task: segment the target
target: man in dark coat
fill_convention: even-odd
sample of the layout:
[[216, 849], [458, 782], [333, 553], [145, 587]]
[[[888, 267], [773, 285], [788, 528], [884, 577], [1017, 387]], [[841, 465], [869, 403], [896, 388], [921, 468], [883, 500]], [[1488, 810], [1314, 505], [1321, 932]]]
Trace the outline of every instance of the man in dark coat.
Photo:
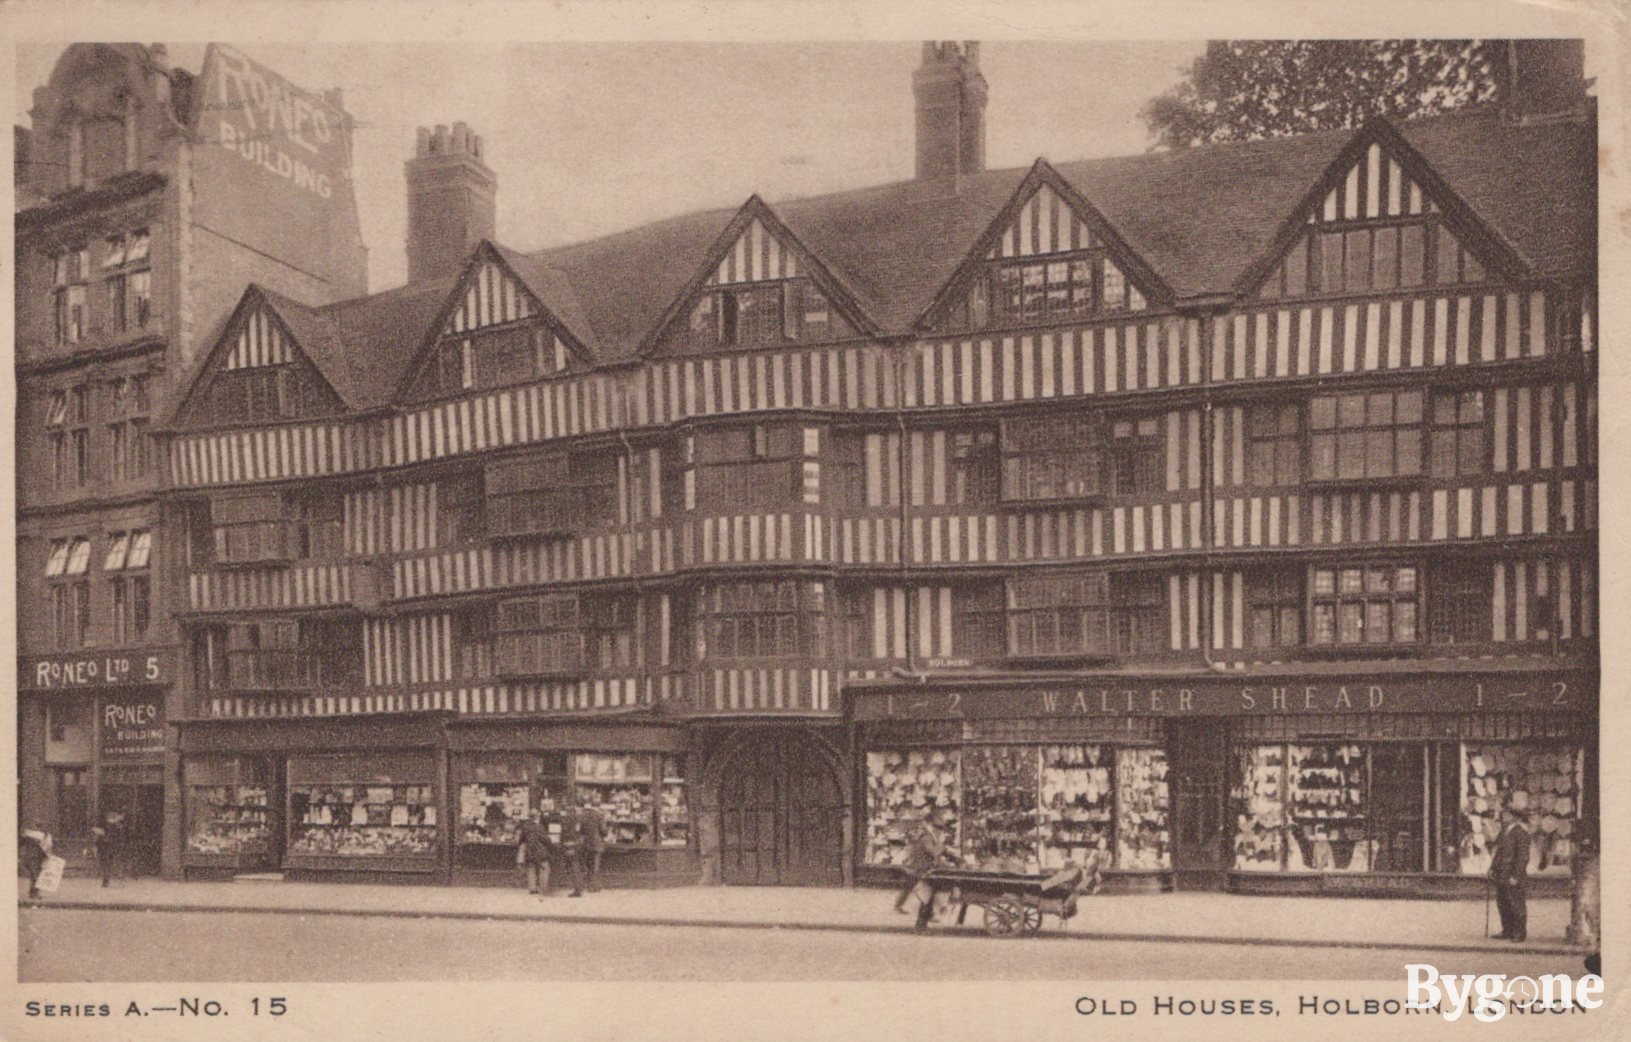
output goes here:
[[559, 849], [561, 856], [571, 873], [572, 887], [568, 897], [581, 897], [583, 888], [581, 854], [584, 842], [584, 825], [581, 811], [572, 801], [568, 801], [561, 816]]
[[605, 843], [604, 838], [605, 821], [602, 812], [589, 801], [586, 794], [581, 804], [579, 814], [582, 842], [580, 852], [589, 891], [595, 892], [600, 890], [600, 873]]
[[1502, 812], [1503, 828], [1493, 847], [1489, 874], [1495, 888], [1497, 906], [1503, 928], [1496, 938], [1520, 942], [1526, 940], [1526, 894], [1531, 837], [1524, 825], [1521, 814], [1507, 805]]
[[521, 844], [524, 854], [530, 894], [547, 894], [550, 885], [551, 859], [554, 845], [542, 820], [542, 812], [535, 812], [520, 825]]

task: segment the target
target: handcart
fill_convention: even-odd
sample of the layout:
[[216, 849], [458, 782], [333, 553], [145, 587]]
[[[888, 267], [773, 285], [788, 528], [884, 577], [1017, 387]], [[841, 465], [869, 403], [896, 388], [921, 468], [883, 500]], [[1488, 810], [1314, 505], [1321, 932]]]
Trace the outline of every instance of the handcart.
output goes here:
[[925, 879], [937, 893], [947, 892], [951, 903], [960, 905], [957, 924], [963, 924], [970, 905], [983, 909], [983, 926], [992, 937], [1031, 936], [1039, 932], [1045, 915], [1055, 915], [1062, 923], [1076, 916], [1079, 895], [1098, 892], [1101, 877], [1095, 863], [1086, 868], [1070, 865], [1049, 875], [979, 871], [959, 868], [936, 868]]

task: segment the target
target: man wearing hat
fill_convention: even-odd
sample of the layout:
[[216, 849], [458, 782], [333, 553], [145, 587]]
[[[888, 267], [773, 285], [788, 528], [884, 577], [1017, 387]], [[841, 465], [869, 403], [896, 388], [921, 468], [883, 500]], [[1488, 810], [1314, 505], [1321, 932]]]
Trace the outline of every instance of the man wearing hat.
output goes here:
[[1526, 890], [1531, 837], [1524, 825], [1524, 814], [1509, 801], [1503, 804], [1501, 812], [1502, 830], [1493, 847], [1489, 874], [1495, 888], [1496, 899], [1503, 930], [1495, 938], [1519, 942], [1526, 941]]
[[[914, 817], [904, 822], [904, 830], [907, 840], [906, 860], [902, 868], [905, 879], [894, 906], [897, 911], [906, 914], [905, 902], [942, 858], [949, 858], [943, 840], [931, 824], [922, 817]], [[933, 913], [932, 896], [920, 903], [916, 925], [919, 931], [925, 929]]]

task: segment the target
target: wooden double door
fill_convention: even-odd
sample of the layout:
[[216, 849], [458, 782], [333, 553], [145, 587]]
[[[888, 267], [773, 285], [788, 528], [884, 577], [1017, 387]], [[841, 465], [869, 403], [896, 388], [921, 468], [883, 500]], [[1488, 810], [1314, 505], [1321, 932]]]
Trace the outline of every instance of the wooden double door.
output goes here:
[[770, 731], [753, 735], [736, 748], [723, 766], [720, 794], [722, 875], [725, 884], [817, 886], [842, 884], [843, 797], [839, 779], [812, 737], [793, 731]]

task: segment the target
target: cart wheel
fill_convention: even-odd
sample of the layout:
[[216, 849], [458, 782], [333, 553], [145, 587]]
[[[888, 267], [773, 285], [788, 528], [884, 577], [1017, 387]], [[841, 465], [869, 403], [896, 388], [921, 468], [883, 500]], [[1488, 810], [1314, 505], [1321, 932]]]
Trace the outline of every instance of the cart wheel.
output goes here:
[[1026, 904], [1019, 907], [1020, 917], [1020, 933], [1024, 936], [1033, 936], [1039, 932], [1043, 921], [1043, 913], [1038, 906]]
[[1023, 925], [1023, 908], [1011, 898], [1000, 898], [985, 905], [984, 912], [984, 926], [989, 935], [994, 937], [1013, 936]]

